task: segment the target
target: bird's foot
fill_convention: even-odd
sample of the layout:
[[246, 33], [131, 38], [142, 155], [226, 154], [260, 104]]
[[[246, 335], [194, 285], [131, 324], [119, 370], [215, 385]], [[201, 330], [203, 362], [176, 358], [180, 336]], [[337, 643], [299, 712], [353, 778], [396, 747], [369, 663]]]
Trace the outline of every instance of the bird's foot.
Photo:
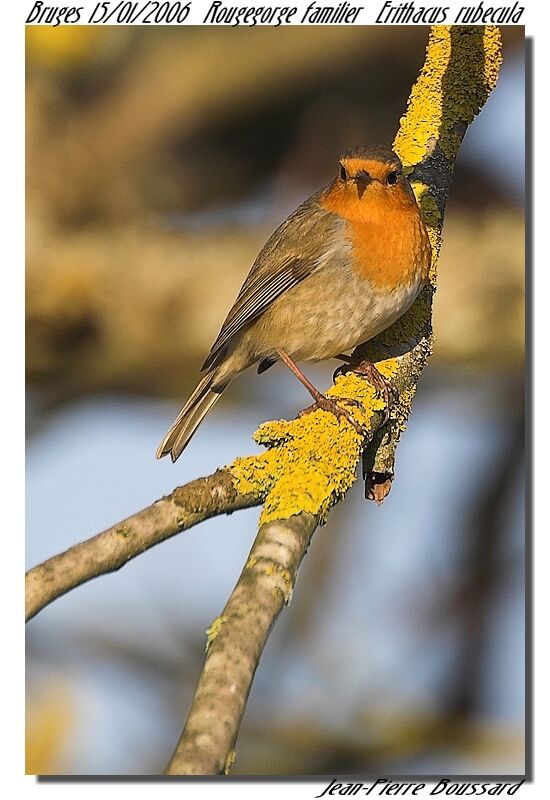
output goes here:
[[382, 424], [384, 424], [389, 420], [391, 404], [398, 401], [398, 394], [395, 388], [379, 371], [373, 362], [365, 360], [355, 364], [350, 361], [339, 366], [333, 374], [333, 381], [340, 376], [352, 372], [367, 377], [376, 389], [383, 397], [385, 404], [385, 416]]
[[[320, 408], [331, 413], [338, 418], [345, 417], [360, 436], [364, 437], [367, 431], [357, 422], [349, 411], [341, 406], [333, 399], [320, 393], [315, 398], [315, 402], [311, 405], [299, 412], [298, 417], [301, 417]], [[345, 402], [361, 408], [361, 403], [353, 398], [345, 398]]]
[[351, 356], [344, 354], [339, 354], [333, 357], [344, 362], [334, 371], [333, 376], [333, 381], [335, 381], [338, 376], [346, 374], [352, 368], [353, 362]]
[[[343, 408], [332, 398], [328, 398], [319, 391], [306, 377], [288, 354], [283, 349], [279, 349], [278, 355], [305, 387], [315, 401], [313, 405], [308, 407], [299, 413], [298, 418], [319, 408], [334, 414], [337, 418], [345, 417], [348, 421], [361, 437], [365, 436], [367, 431], [358, 423], [347, 409]], [[361, 403], [351, 398], [342, 398], [349, 403], [361, 407]]]

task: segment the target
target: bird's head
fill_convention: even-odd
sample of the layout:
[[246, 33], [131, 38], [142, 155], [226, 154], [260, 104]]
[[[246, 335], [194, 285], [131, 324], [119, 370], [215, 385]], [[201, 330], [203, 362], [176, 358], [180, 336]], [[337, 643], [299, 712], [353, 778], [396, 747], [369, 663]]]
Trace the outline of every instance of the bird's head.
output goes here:
[[403, 172], [402, 163], [396, 154], [388, 148], [380, 145], [363, 145], [350, 150], [340, 158], [338, 175], [333, 183], [333, 188], [342, 200], [367, 202], [373, 200], [410, 202], [415, 200], [409, 181]]

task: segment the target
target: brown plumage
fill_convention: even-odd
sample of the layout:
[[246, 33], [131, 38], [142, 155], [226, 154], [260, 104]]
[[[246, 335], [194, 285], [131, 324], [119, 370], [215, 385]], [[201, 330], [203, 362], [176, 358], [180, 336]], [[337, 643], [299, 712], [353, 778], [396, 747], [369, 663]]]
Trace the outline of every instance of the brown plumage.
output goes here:
[[375, 336], [390, 325], [410, 307], [427, 276], [431, 257], [430, 243], [414, 195], [397, 156], [389, 149], [376, 145], [367, 145], [352, 150], [340, 159], [339, 173], [333, 181], [299, 206], [271, 236], [256, 259], [202, 367], [205, 374], [159, 446], [157, 458], [170, 453], [173, 461], [178, 458], [204, 417], [233, 378], [249, 366], [259, 363], [258, 372], [263, 371], [281, 357], [293, 369], [295, 360], [318, 361], [346, 352]]

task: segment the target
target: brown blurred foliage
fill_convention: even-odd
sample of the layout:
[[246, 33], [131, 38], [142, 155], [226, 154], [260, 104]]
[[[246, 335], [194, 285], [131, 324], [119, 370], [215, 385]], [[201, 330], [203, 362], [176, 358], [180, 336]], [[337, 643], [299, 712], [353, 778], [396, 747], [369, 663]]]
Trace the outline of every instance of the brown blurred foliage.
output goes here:
[[[188, 372], [205, 354], [252, 261], [268, 234], [293, 206], [332, 176], [335, 154], [362, 140], [390, 142], [424, 51], [427, 30], [420, 27], [318, 27], [277, 29], [62, 27], [27, 28], [27, 360], [30, 385], [46, 389], [53, 400], [101, 390], [118, 390], [160, 394], [181, 393]], [[497, 363], [512, 368], [521, 363], [523, 343], [523, 222], [521, 213], [505, 204], [494, 187], [479, 179], [474, 198], [469, 190], [448, 218], [436, 308], [437, 358], [483, 366]], [[200, 229], [185, 214], [238, 204], [249, 198], [259, 208], [268, 190], [271, 197], [270, 223], [255, 224], [230, 214]], [[505, 29], [505, 52], [520, 40], [521, 29]]]

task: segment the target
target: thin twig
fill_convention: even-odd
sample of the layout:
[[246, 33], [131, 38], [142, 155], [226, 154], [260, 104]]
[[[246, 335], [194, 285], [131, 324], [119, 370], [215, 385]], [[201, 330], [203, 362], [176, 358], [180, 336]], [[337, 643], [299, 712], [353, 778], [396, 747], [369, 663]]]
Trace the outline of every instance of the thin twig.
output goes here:
[[141, 553], [166, 539], [211, 517], [258, 505], [263, 501], [260, 494], [245, 494], [237, 492], [231, 475], [223, 470], [217, 470], [213, 475], [195, 480], [174, 490], [171, 494], [94, 537], [76, 545], [29, 570], [26, 576], [26, 620], [30, 619], [49, 603], [75, 587], [100, 575], [116, 571]]

